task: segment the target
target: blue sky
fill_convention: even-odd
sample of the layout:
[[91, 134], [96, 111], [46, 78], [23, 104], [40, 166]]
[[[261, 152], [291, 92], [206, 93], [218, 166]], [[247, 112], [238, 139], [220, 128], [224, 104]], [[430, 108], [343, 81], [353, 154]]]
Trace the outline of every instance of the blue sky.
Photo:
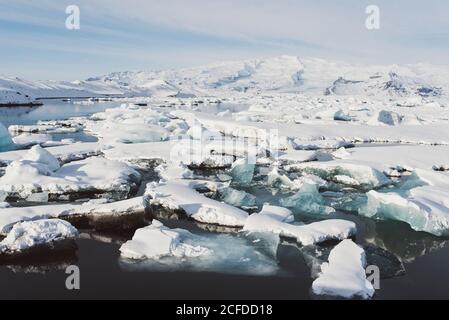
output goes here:
[[[52, 0], [0, 0], [0, 36], [3, 41], [0, 53], [0, 73], [32, 79], [81, 79], [113, 71], [162, 69], [194, 66], [222, 60], [232, 60], [288, 54], [365, 63], [406, 63], [429, 62], [440, 64], [449, 64], [449, 3], [445, 0], [397, 0], [393, 1], [335, 0], [304, 1], [300, 0], [127, 0]], [[65, 7], [73, 4], [78, 5], [81, 12], [81, 29], [73, 31], [65, 29]], [[370, 31], [365, 28], [365, 9], [370, 3], [380, 7], [380, 30]]]

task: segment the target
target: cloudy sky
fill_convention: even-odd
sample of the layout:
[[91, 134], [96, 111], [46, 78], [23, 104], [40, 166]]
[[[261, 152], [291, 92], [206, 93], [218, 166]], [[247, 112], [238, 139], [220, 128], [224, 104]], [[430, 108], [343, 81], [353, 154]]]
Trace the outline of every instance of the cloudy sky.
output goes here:
[[[0, 54], [0, 74], [11, 75], [34, 79], [81, 79], [114, 71], [176, 68], [204, 64], [215, 61], [243, 59], [288, 54], [367, 63], [406, 63], [429, 62], [449, 65], [449, 0], [373, 0], [369, 1], [361, 0], [225, 0], [67, 0], [0, 0], [0, 36], [2, 43]], [[81, 30], [69, 30], [65, 28], [66, 15], [65, 10], [68, 5], [78, 5], [81, 13]], [[380, 9], [380, 30], [368, 30], [365, 26], [367, 5], [377, 5]]]

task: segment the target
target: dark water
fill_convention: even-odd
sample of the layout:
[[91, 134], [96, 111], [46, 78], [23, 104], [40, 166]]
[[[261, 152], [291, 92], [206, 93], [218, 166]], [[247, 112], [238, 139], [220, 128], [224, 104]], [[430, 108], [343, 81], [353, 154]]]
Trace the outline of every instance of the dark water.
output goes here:
[[[108, 108], [112, 108], [120, 106], [120, 103], [116, 102], [101, 102], [85, 105], [75, 104], [72, 102], [65, 102], [61, 100], [43, 100], [44, 105], [40, 106], [26, 107], [0, 107], [0, 122], [7, 127], [11, 125], [34, 125], [38, 123], [38, 121], [59, 120], [63, 120], [75, 117], [80, 117], [89, 116], [95, 113], [103, 111]], [[49, 138], [54, 141], [60, 141], [64, 139], [74, 139], [75, 141], [88, 142], [95, 142], [99, 139], [93, 136], [83, 132], [72, 133], [48, 134]]]
[[[279, 274], [267, 276], [235, 275], [206, 272], [165, 271], [127, 271], [119, 265], [119, 242], [132, 237], [131, 233], [124, 235], [93, 234], [77, 241], [78, 251], [71, 256], [58, 259], [49, 262], [18, 266], [0, 266], [0, 299], [24, 298], [29, 299], [49, 299], [54, 298], [65, 299], [88, 298], [140, 299], [311, 299], [310, 290], [312, 282], [310, 270], [298, 248], [292, 244], [283, 243], [278, 250], [277, 258], [280, 269]], [[359, 228], [357, 243], [363, 243], [372, 235], [373, 229], [378, 237], [376, 242], [405, 260], [406, 275], [388, 279], [381, 279], [381, 289], [376, 292], [376, 299], [449, 299], [449, 276], [447, 271], [449, 267], [449, 240], [442, 240], [423, 233], [414, 232], [405, 224], [394, 222], [371, 222], [363, 227], [364, 219], [352, 215], [345, 218], [355, 221]], [[80, 268], [81, 291], [70, 291], [65, 288], [65, 268], [72, 263]], [[185, 228], [197, 233], [203, 232], [190, 222], [171, 221], [168, 226]]]

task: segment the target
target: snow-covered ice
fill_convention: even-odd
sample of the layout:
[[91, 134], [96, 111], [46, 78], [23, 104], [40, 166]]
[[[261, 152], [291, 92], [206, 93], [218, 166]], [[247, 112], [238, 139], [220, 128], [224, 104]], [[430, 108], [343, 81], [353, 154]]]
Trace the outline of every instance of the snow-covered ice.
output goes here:
[[355, 234], [356, 230], [355, 224], [349, 221], [333, 219], [316, 222], [305, 225], [303, 224], [298, 225], [289, 223], [292, 222], [290, 213], [283, 208], [278, 208], [271, 206], [263, 209], [260, 213], [250, 215], [246, 221], [243, 230], [246, 231], [251, 231], [272, 232], [288, 238], [293, 238], [303, 245], [308, 245], [315, 244], [329, 240], [340, 240], [345, 239]]
[[171, 210], [182, 210], [189, 217], [199, 222], [235, 227], [243, 226], [248, 215], [245, 211], [224, 203], [208, 198], [196, 191], [195, 187], [202, 183], [194, 180], [177, 180], [158, 183], [151, 183], [147, 185], [146, 195], [150, 196], [150, 200], [151, 204], [161, 206]]
[[156, 259], [168, 256], [172, 256], [180, 258], [189, 257], [196, 257], [211, 254], [211, 250], [200, 246], [194, 246], [184, 242], [181, 234], [164, 226], [158, 220], [153, 220], [152, 225], [137, 230], [133, 236], [132, 240], [128, 241], [120, 247], [121, 256], [130, 259]]
[[279, 241], [278, 236], [258, 233], [232, 235], [218, 234], [205, 234], [197, 235], [183, 229], [170, 229], [157, 220], [153, 220], [151, 225], [137, 230], [132, 239], [121, 246], [120, 250], [121, 254], [120, 264], [124, 269], [129, 271], [152, 270], [160, 270], [165, 272], [169, 270], [177, 270], [203, 272], [214, 272], [238, 274], [263, 275], [273, 275], [278, 269], [275, 255]]
[[66, 219], [70, 219], [70, 217], [83, 216], [87, 217], [93, 221], [94, 226], [97, 219], [123, 216], [139, 214], [145, 212], [145, 205], [143, 197], [138, 197], [130, 199], [110, 203], [104, 202], [99, 203], [92, 201], [81, 204], [67, 204], [45, 205], [22, 207], [13, 207], [7, 206], [0, 208], [0, 234], [4, 236], [16, 223], [24, 221], [33, 221], [41, 219], [57, 218]]
[[0, 243], [0, 257], [3, 255], [14, 255], [24, 253], [38, 247], [45, 247], [49, 250], [59, 242], [66, 240], [72, 240], [76, 238], [79, 232], [69, 223], [65, 221], [57, 219], [52, 219], [48, 220], [44, 219], [41, 220], [21, 222], [14, 225], [7, 235]]
[[375, 291], [371, 283], [366, 278], [366, 274], [365, 270], [366, 264], [366, 258], [364, 250], [356, 244], [351, 239], [346, 239], [339, 243], [331, 252], [328, 259], [328, 263], [321, 264], [321, 272], [316, 280], [312, 283], [312, 290], [314, 294], [334, 296], [346, 298], [360, 298], [367, 299], [372, 297]]
[[139, 181], [140, 177], [139, 173], [124, 163], [114, 161], [99, 157], [93, 157], [83, 160], [72, 162], [64, 165], [58, 169], [57, 160], [49, 153], [45, 150], [39, 147], [35, 147], [20, 160], [11, 162], [5, 169], [5, 173], [0, 179], [0, 190], [8, 193], [9, 197], [13, 197], [21, 199], [25, 199], [33, 193], [44, 192], [57, 195], [85, 192], [120, 192], [128, 194], [135, 183]]

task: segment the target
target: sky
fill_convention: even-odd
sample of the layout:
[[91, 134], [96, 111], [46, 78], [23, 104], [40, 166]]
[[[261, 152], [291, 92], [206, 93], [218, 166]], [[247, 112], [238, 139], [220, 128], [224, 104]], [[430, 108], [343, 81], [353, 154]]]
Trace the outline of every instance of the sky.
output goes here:
[[[200, 65], [218, 61], [260, 58], [285, 54], [371, 64], [406, 64], [424, 62], [449, 65], [449, 1], [445, 0], [314, 0], [125, 0], [0, 0], [0, 74], [31, 79], [73, 80], [82, 79], [115, 71], [172, 69]], [[66, 8], [70, 5], [77, 5], [80, 10], [80, 30], [70, 30], [66, 28]], [[370, 30], [364, 25], [368, 15], [365, 11], [368, 5], [375, 5], [379, 8], [380, 26], [379, 30]]]

